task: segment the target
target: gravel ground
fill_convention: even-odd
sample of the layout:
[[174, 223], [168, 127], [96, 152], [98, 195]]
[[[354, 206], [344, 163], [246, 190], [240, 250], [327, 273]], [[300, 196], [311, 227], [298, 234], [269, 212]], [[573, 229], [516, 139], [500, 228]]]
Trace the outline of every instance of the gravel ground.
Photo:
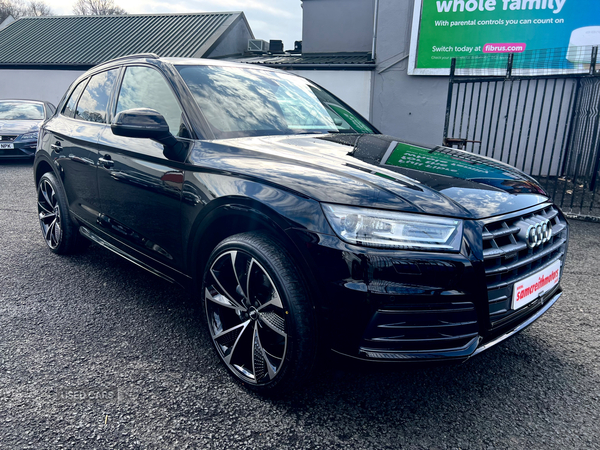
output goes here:
[[600, 448], [600, 369], [597, 318], [600, 314], [597, 287], [600, 223], [573, 222], [563, 297], [543, 318], [519, 335], [461, 365], [377, 371], [331, 363], [323, 368], [312, 383], [287, 398], [263, 399], [232, 382], [215, 355], [200, 323], [200, 308], [186, 292], [93, 245], [80, 255], [63, 258], [45, 249], [36, 216], [35, 194], [30, 163], [0, 162], [0, 392], [0, 449], [118, 448], [151, 449], [184, 448], [229, 449], [587, 449]]

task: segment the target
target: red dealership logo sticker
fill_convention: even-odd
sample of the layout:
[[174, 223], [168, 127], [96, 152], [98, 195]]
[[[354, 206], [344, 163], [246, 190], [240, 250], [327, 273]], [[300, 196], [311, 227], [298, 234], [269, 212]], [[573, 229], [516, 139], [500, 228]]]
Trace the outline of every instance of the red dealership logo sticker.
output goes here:
[[521, 308], [548, 292], [559, 283], [561, 263], [560, 259], [544, 269], [514, 284], [512, 308], [514, 310]]
[[559, 275], [559, 269], [552, 271], [550, 275], [546, 276], [540, 276], [537, 282], [527, 285], [521, 285], [517, 287], [516, 300], [517, 302], [524, 299], [544, 287], [550, 284], [554, 285], [558, 281]]

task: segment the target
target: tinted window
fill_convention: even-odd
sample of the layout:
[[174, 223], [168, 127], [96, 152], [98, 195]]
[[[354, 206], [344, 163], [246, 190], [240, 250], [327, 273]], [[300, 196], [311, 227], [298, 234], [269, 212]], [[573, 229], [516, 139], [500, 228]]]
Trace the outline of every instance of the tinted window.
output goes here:
[[120, 91], [116, 113], [129, 109], [140, 108], [149, 108], [157, 111], [164, 116], [169, 126], [171, 133], [176, 136], [185, 136], [186, 134], [182, 118], [182, 111], [176, 98], [165, 80], [159, 72], [153, 69], [145, 67], [127, 67]]
[[0, 102], [0, 120], [44, 120], [44, 110], [42, 104], [21, 102]]
[[119, 69], [114, 69], [93, 76], [87, 85], [78, 103], [75, 118], [98, 123], [106, 123], [108, 104], [110, 100], [110, 95], [117, 76]]
[[88, 80], [86, 79], [79, 83], [75, 89], [72, 92], [65, 106], [62, 111], [62, 115], [73, 118], [75, 115], [75, 109], [77, 101], [81, 93], [85, 87]]
[[348, 107], [326, 91], [300, 77], [281, 72], [239, 67], [191, 65], [189, 66], [176, 66], [183, 79], [190, 89], [198, 105], [203, 112], [217, 138], [226, 138], [261, 135], [336, 132], [359, 133], [374, 133], [373, 128], [365, 121]]

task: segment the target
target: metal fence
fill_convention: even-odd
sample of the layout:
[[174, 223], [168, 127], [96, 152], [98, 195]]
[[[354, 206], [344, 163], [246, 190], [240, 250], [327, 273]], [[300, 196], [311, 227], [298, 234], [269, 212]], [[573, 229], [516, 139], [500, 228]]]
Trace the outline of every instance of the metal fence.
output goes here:
[[497, 159], [515, 166], [535, 177], [570, 217], [600, 220], [600, 182], [598, 178], [600, 167], [600, 72], [597, 67], [598, 47], [572, 47], [565, 49], [553, 49], [515, 54], [488, 55], [454, 59], [451, 68], [444, 134], [444, 145], [462, 148], [475, 153]]

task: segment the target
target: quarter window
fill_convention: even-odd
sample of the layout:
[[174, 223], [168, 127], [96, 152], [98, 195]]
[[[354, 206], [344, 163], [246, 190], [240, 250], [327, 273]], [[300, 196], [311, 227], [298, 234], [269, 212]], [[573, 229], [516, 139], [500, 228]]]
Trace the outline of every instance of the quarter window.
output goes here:
[[88, 80], [86, 79], [79, 83], [75, 89], [73, 90], [69, 99], [62, 111], [62, 114], [68, 117], [73, 118], [75, 115], [76, 104], [79, 97], [81, 93], [85, 87]]
[[87, 121], [101, 123], [106, 123], [108, 106], [112, 89], [118, 74], [119, 69], [114, 69], [92, 76], [81, 97], [78, 103], [75, 118]]
[[116, 112], [117, 114], [122, 111], [137, 108], [149, 108], [157, 111], [163, 115], [169, 126], [170, 131], [174, 136], [188, 137], [182, 118], [182, 111], [175, 96], [165, 80], [159, 72], [153, 69], [146, 67], [138, 67], [134, 66], [127, 68], [125, 73], [120, 91]]

